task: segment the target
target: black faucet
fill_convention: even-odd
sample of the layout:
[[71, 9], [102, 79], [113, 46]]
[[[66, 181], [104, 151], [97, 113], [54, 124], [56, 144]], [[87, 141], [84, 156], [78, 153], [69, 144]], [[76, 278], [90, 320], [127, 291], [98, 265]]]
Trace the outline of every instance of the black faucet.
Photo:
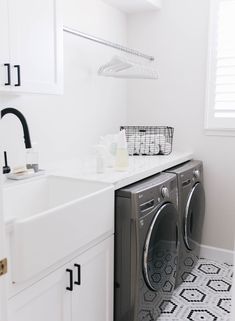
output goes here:
[[24, 138], [25, 145], [26, 149], [28, 149], [32, 148], [30, 136], [28, 127], [27, 122], [23, 114], [18, 110], [14, 108], [6, 108], [2, 110], [1, 111], [1, 118], [8, 114], [13, 114], [16, 116], [17, 116], [21, 123], [23, 128]]
[[25, 145], [26, 149], [28, 149], [32, 148], [31, 142], [28, 125], [27, 126], [27, 122], [23, 114], [18, 110], [14, 108], [6, 108], [2, 110], [1, 111], [1, 118], [8, 114], [13, 114], [19, 119], [21, 123], [23, 128], [24, 138]]

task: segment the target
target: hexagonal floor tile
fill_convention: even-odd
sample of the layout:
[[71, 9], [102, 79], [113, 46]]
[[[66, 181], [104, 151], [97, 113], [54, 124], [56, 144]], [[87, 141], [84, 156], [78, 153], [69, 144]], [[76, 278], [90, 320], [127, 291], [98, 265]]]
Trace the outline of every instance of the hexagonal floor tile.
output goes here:
[[219, 279], [217, 280], [209, 280], [207, 284], [206, 285], [211, 289], [217, 292], [226, 292], [230, 291], [231, 287], [231, 284], [230, 284], [223, 280], [219, 280]]
[[207, 309], [205, 309], [200, 310], [191, 310], [191, 311], [188, 316], [187, 319], [191, 321], [214, 321], [218, 320], [217, 316], [216, 316], [208, 310]]
[[217, 305], [218, 307], [227, 313], [230, 313], [231, 311], [231, 298], [224, 298], [220, 299]]
[[198, 268], [198, 270], [199, 270], [205, 274], [209, 275], [210, 274], [219, 274], [221, 270], [222, 269], [213, 264], [200, 264]]
[[195, 263], [194, 264], [194, 260], [190, 257], [187, 257], [184, 261], [184, 265], [187, 267], [193, 267]]
[[183, 289], [180, 294], [180, 296], [184, 299], [189, 302], [203, 302], [206, 296], [207, 295], [197, 289]]
[[139, 312], [138, 319], [138, 320], [143, 321], [154, 321], [154, 319], [151, 313], [151, 311], [147, 310], [142, 310]]
[[181, 279], [185, 282], [187, 283], [191, 283], [195, 282], [196, 278], [197, 280], [197, 276], [190, 272], [185, 272], [181, 275]]
[[161, 279], [161, 274], [159, 273], [153, 273], [155, 274], [151, 275], [151, 278], [154, 283], [160, 283]]
[[159, 268], [158, 269], [162, 268], [164, 264], [162, 260], [157, 260], [154, 264], [155, 268]]
[[147, 291], [144, 295], [144, 300], [147, 302], [153, 302], [157, 296], [157, 293], [152, 291]]
[[170, 281], [166, 281], [163, 286], [162, 290], [164, 291], [162, 292], [166, 292], [171, 293], [173, 290], [174, 286]]
[[170, 300], [163, 300], [161, 303], [159, 308], [160, 308], [161, 313], [166, 314], [173, 314], [175, 311], [177, 307], [177, 305], [173, 302]]
[[169, 266], [166, 266], [164, 270], [167, 275], [168, 275], [172, 274], [173, 270], [172, 266], [168, 265]]
[[172, 260], [172, 256], [169, 252], [165, 257], [165, 260], [168, 261], [168, 262]]

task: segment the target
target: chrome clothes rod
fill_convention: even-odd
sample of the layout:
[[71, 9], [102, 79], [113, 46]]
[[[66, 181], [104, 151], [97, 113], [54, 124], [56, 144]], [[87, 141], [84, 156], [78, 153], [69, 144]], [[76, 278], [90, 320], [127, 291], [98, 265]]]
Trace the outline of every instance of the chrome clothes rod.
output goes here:
[[79, 31], [65, 26], [64, 25], [63, 30], [66, 32], [92, 41], [106, 46], [111, 47], [113, 48], [127, 53], [133, 55], [146, 59], [150, 61], [154, 61], [156, 59], [152, 56], [151, 56], [144, 54], [140, 52], [123, 46], [109, 41], [104, 40], [104, 39], [93, 36]]

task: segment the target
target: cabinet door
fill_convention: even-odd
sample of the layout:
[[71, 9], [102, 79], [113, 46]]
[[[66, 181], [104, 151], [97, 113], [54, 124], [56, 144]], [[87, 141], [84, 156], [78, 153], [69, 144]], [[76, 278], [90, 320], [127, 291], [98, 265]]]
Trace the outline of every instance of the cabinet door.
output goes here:
[[61, 93], [62, 88], [63, 50], [62, 46], [63, 40], [60, 0], [42, 0], [38, 1], [32, 0], [8, 0], [9, 6], [9, 18], [10, 52], [12, 63], [12, 90], [21, 92], [44, 93]]
[[8, 17], [8, 11], [7, 0], [0, 0], [0, 37], [1, 41], [0, 58], [0, 90], [3, 91], [9, 91], [10, 89], [10, 79], [8, 79], [8, 70], [10, 73], [10, 66], [4, 65], [6, 64], [10, 64], [9, 40]]
[[9, 300], [9, 321], [71, 321], [71, 292], [67, 291], [66, 288], [69, 283], [68, 277], [66, 274], [66, 267], [64, 266], [20, 293]]
[[[6, 321], [7, 319], [7, 286], [6, 288], [7, 283], [7, 279], [8, 274], [4, 273], [7, 271], [4, 271], [4, 272], [0, 274], [0, 321]], [[3, 201], [2, 193], [3, 179], [3, 175], [0, 175], [0, 260], [2, 260], [6, 258], [6, 254], [5, 231], [4, 221], [3, 210]], [[1, 156], [3, 152], [1, 146], [2, 148], [2, 140], [3, 134], [1, 130], [1, 124], [0, 126], [0, 154]], [[2, 169], [2, 161], [0, 157], [0, 169]]]
[[113, 241], [113, 237], [110, 238], [92, 248], [79, 257], [73, 262], [74, 270], [74, 280], [76, 283], [76, 279], [79, 275], [76, 275], [76, 269], [78, 269], [75, 265], [80, 265], [81, 274], [80, 274], [80, 285], [75, 284], [72, 296], [72, 321], [89, 321], [93, 320], [98, 321], [113, 321]]

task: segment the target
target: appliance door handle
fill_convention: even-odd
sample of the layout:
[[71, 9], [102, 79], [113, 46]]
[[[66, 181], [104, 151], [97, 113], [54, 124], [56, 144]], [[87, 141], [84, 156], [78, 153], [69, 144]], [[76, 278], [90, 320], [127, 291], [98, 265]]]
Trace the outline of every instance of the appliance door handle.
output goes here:
[[69, 286], [66, 287], [66, 290], [71, 291], [73, 291], [73, 271], [70, 269], [66, 269], [66, 272], [70, 273], [69, 274], [70, 279]]
[[74, 282], [75, 285], [81, 285], [81, 265], [77, 264], [73, 264], [75, 265], [73, 266], [77, 268], [77, 281]]
[[6, 63], [3, 65], [7, 67], [7, 83], [6, 81], [5, 86], [10, 86], [11, 84], [11, 76], [10, 63]]
[[17, 83], [15, 85], [16, 87], [21, 86], [21, 70], [20, 65], [14, 65], [14, 68], [18, 69], [17, 70]]

